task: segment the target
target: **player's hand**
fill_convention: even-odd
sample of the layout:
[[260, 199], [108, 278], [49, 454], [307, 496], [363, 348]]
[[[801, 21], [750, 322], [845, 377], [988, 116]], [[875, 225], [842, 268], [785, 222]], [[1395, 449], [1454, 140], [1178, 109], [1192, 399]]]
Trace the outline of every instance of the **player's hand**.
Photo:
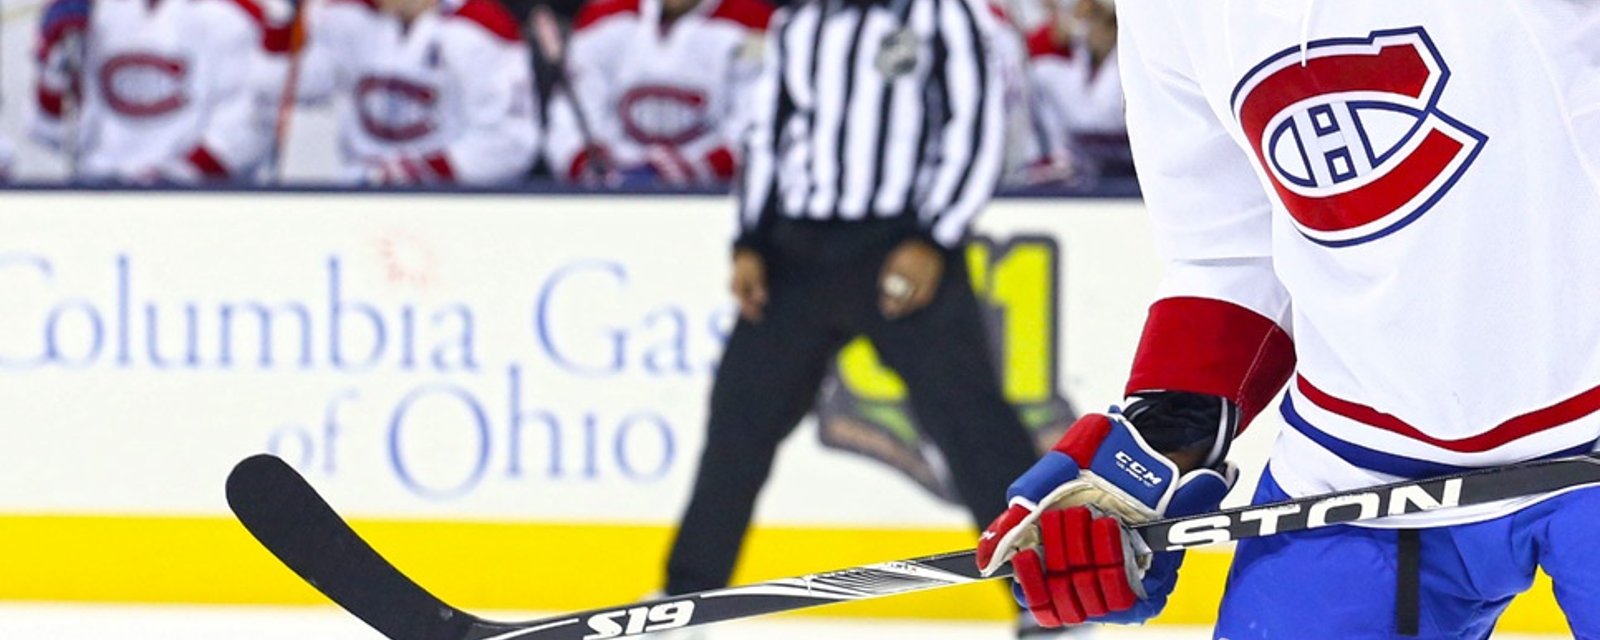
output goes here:
[[1180, 473], [1176, 464], [1151, 448], [1115, 407], [1110, 413], [1086, 415], [1073, 424], [1059, 443], [1010, 487], [1010, 508], [986, 528], [978, 546], [978, 565], [988, 575], [1010, 561], [1015, 571], [1014, 594], [1043, 627], [1054, 627], [1085, 622], [1140, 623], [1160, 613], [1175, 583], [1183, 552], [1153, 553], [1127, 525], [1215, 510], [1233, 483], [1237, 472], [1229, 465]]
[[932, 301], [939, 288], [944, 268], [943, 257], [940, 251], [925, 240], [914, 238], [901, 242], [886, 258], [879, 276], [880, 309], [886, 318], [893, 320], [906, 316], [922, 308]]
[[761, 321], [768, 294], [765, 263], [759, 253], [749, 249], [738, 249], [733, 260], [732, 278], [730, 288], [738, 303], [741, 317], [750, 322], [756, 323]]

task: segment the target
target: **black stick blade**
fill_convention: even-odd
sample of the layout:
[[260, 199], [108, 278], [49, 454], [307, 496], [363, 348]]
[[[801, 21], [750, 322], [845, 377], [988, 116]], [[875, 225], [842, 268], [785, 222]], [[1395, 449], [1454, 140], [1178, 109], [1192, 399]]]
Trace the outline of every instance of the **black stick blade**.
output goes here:
[[283, 563], [327, 597], [387, 637], [396, 640], [459, 640], [468, 637], [469, 629], [480, 620], [442, 602], [400, 572], [373, 549], [326, 503], [298, 472], [276, 456], [260, 454], [239, 462], [227, 478], [226, 493], [230, 508], [254, 537]]

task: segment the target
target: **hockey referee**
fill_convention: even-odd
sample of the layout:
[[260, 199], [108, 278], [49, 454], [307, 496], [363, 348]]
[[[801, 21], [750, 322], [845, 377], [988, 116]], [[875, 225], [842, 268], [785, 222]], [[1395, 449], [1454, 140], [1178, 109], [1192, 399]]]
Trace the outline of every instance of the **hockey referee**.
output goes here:
[[985, 40], [996, 25], [982, 0], [805, 0], [770, 28], [764, 69], [752, 95], [753, 122], [738, 199], [741, 231], [734, 248], [732, 285], [741, 316], [727, 343], [712, 390], [707, 437], [691, 499], [672, 548], [666, 587], [669, 595], [718, 588], [728, 583], [759, 492], [768, 476], [778, 445], [811, 409], [832, 357], [850, 340], [864, 333], [906, 382], [918, 426], [942, 450], [962, 500], [980, 527], [1003, 511], [1006, 487], [1036, 459], [1030, 436], [1002, 395], [961, 249], [970, 222], [992, 195], [1002, 166], [1003, 91]]

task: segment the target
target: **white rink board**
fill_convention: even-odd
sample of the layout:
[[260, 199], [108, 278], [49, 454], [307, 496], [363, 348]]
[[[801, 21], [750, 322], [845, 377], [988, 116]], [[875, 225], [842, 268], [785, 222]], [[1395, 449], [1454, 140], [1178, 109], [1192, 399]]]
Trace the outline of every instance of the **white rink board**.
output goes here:
[[[274, 450], [300, 465], [331, 500], [362, 516], [669, 523], [681, 510], [700, 447], [709, 377], [733, 311], [724, 288], [732, 214], [722, 198], [254, 194], [8, 193], [0, 198], [0, 417], [9, 442], [0, 449], [0, 468], [27, 481], [0, 483], [0, 513], [223, 514], [222, 480], [234, 460], [259, 450]], [[1059, 367], [1062, 390], [1084, 411], [1116, 401], [1159, 269], [1137, 201], [1009, 200], [991, 206], [979, 228], [989, 236], [1047, 235], [1059, 242]], [[895, 471], [858, 457], [824, 450], [808, 425], [787, 442], [759, 514], [769, 524], [966, 526], [963, 511], [939, 503]], [[1242, 459], [1258, 459], [1272, 428], [1264, 423], [1240, 450]], [[271, 318], [269, 347], [262, 349], [261, 315]]]

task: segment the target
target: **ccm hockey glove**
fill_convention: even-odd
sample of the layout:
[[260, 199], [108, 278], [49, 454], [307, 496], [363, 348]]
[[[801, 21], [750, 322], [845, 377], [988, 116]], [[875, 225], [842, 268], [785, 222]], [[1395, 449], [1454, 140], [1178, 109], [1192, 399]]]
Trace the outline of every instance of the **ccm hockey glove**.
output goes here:
[[[1153, 553], [1128, 525], [1215, 510], [1235, 481], [1236, 469], [1220, 461], [1237, 420], [1232, 404], [1218, 397], [1176, 393], [1156, 393], [1133, 398], [1126, 415], [1115, 407], [1107, 413], [1084, 416], [1071, 426], [1060, 442], [1012, 485], [1008, 493], [1010, 508], [985, 529], [977, 549], [977, 561], [984, 574], [991, 574], [1010, 560], [1015, 570], [1014, 594], [1043, 627], [1052, 627], [1087, 622], [1138, 624], [1160, 613], [1175, 584], [1183, 552]], [[1177, 465], [1153, 448], [1146, 437], [1168, 451], [1201, 449], [1206, 467], [1180, 474]], [[1146, 426], [1144, 435], [1127, 416]]]

